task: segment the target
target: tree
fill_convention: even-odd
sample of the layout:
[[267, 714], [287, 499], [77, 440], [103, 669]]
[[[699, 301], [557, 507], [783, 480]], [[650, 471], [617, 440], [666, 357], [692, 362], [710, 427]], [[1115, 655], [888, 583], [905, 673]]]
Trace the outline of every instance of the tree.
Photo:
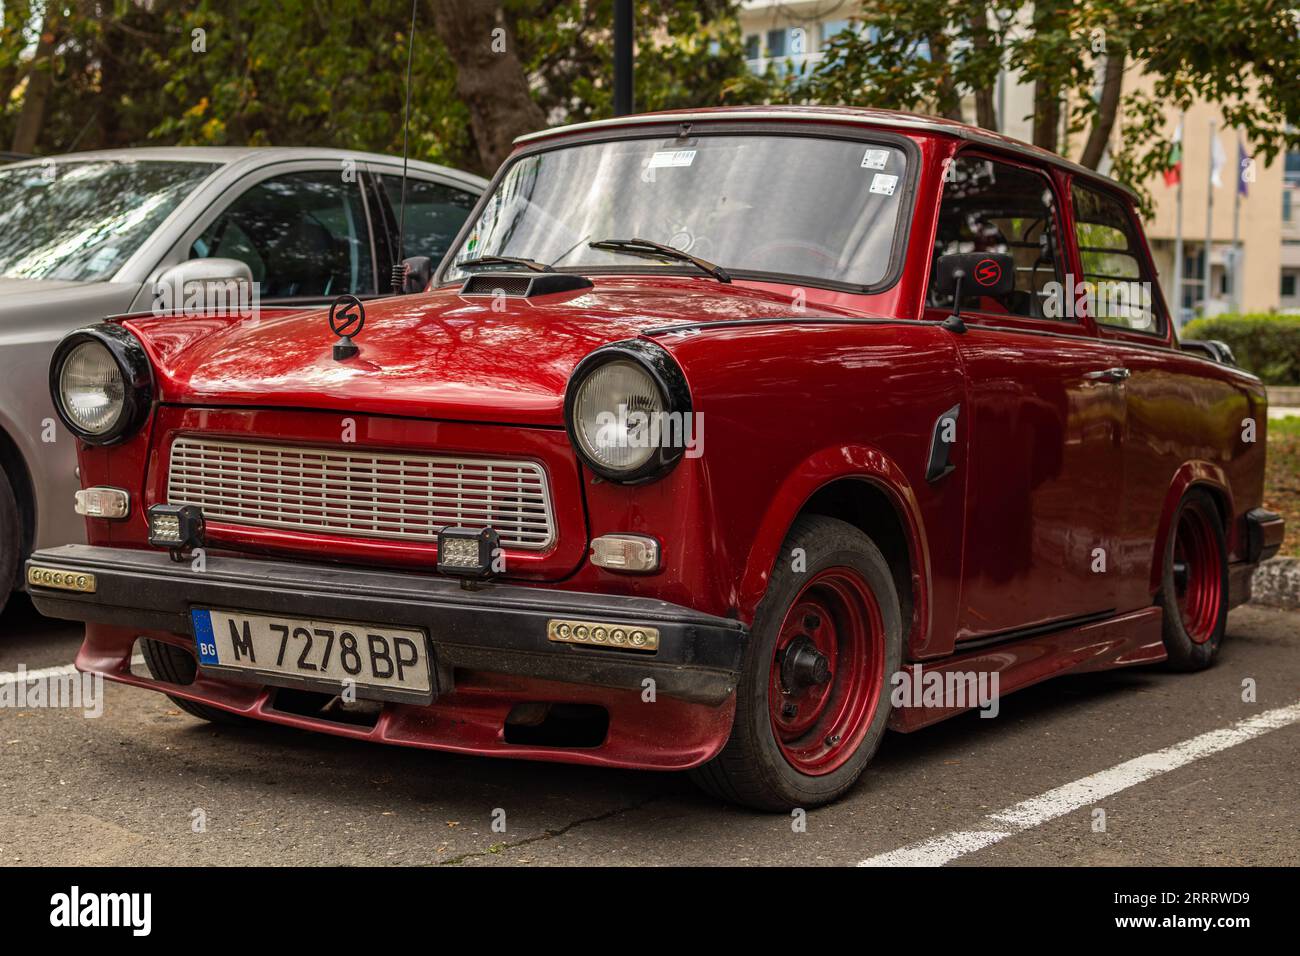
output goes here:
[[[1300, 33], [1296, 14], [1281, 0], [1200, 0], [1190, 4], [1161, 0], [1010, 0], [987, 8], [953, 0], [866, 0], [855, 29], [837, 35], [821, 65], [779, 77], [738, 80], [734, 92], [742, 98], [783, 102], [840, 103], [913, 110], [952, 116], [955, 103], [971, 97], [979, 126], [998, 127], [991, 90], [1001, 69], [1008, 69], [1033, 86], [1033, 143], [1058, 152], [1068, 140], [1084, 143], [1078, 159], [1094, 169], [1110, 154], [1113, 174], [1138, 189], [1161, 168], [1168, 151], [1167, 107], [1185, 108], [1200, 97], [1219, 106], [1228, 125], [1243, 129], [1255, 154], [1268, 162], [1280, 151], [1300, 144]], [[1118, 143], [1113, 136], [1120, 114], [1125, 119]]]

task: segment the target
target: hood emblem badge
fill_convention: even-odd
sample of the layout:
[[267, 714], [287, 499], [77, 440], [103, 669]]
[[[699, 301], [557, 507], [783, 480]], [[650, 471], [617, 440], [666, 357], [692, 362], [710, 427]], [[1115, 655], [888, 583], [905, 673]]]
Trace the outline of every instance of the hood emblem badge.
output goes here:
[[331, 306], [329, 314], [329, 324], [332, 331], [340, 340], [333, 345], [333, 358], [337, 361], [343, 361], [354, 357], [360, 352], [353, 340], [354, 336], [359, 335], [364, 328], [365, 312], [362, 302], [355, 295], [345, 294], [336, 299]]

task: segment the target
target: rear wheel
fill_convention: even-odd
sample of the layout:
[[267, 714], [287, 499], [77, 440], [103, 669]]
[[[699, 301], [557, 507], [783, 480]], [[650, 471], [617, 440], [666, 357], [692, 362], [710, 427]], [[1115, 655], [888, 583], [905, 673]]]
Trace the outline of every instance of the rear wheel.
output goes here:
[[1228, 607], [1228, 583], [1226, 538], [1219, 512], [1213, 497], [1203, 489], [1192, 489], [1184, 497], [1174, 518], [1166, 548], [1160, 602], [1164, 611], [1163, 637], [1170, 667], [1180, 670], [1198, 670], [1209, 666], [1217, 655], [1225, 631]]
[[21, 517], [12, 487], [4, 470], [0, 467], [0, 612], [2, 612], [13, 591], [19, 585], [19, 569], [22, 557], [22, 530]]
[[717, 797], [758, 809], [776, 811], [812, 807], [835, 800], [852, 786], [879, 746], [889, 716], [888, 677], [899, 668], [902, 640], [901, 612], [889, 565], [869, 537], [845, 522], [821, 516], [799, 518], [787, 539], [752, 629], [737, 695], [737, 710], [730, 739], [716, 759], [692, 772], [697, 783]]
[[[197, 664], [194, 658], [180, 647], [151, 639], [142, 639], [140, 643], [146, 665], [151, 675], [157, 680], [184, 686], [193, 682], [197, 672]], [[246, 724], [248, 719], [236, 714], [171, 695], [166, 695], [178, 708], [194, 716], [213, 723], [231, 725]]]

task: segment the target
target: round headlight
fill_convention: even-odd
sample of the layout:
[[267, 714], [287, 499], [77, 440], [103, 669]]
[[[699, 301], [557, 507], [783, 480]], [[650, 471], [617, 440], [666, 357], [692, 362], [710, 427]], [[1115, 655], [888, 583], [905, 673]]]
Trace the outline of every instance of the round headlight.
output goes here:
[[574, 408], [575, 433], [584, 454], [591, 460], [614, 472], [629, 473], [643, 466], [658, 451], [655, 432], [665, 410], [665, 401], [653, 379], [643, 366], [630, 360], [614, 360], [601, 365], [589, 374], [578, 387]]
[[689, 426], [690, 400], [684, 377], [667, 353], [659, 347], [636, 341], [608, 346], [583, 359], [572, 376], [567, 397], [567, 421], [571, 438], [588, 467], [603, 477], [625, 483], [647, 480], [666, 472], [684, 452], [682, 437]]
[[105, 346], [98, 341], [88, 340], [78, 344], [70, 350], [59, 374], [59, 394], [61, 407], [74, 427], [89, 435], [99, 436], [108, 433], [119, 420], [125, 408], [125, 386], [121, 370], [113, 356]]
[[55, 408], [64, 424], [83, 441], [99, 445], [113, 444], [136, 432], [148, 414], [152, 398], [152, 369], [143, 347], [133, 335], [118, 325], [107, 323], [70, 332], [57, 346], [50, 366], [50, 386]]

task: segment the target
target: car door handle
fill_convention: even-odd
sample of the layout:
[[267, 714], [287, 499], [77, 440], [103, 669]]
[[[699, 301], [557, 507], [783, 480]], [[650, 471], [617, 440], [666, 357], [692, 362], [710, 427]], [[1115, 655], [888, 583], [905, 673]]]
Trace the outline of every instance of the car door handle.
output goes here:
[[1085, 373], [1084, 378], [1090, 380], [1110, 382], [1121, 382], [1129, 378], [1131, 374], [1129, 369], [1122, 367], [1116, 367], [1102, 370], [1098, 370]]

